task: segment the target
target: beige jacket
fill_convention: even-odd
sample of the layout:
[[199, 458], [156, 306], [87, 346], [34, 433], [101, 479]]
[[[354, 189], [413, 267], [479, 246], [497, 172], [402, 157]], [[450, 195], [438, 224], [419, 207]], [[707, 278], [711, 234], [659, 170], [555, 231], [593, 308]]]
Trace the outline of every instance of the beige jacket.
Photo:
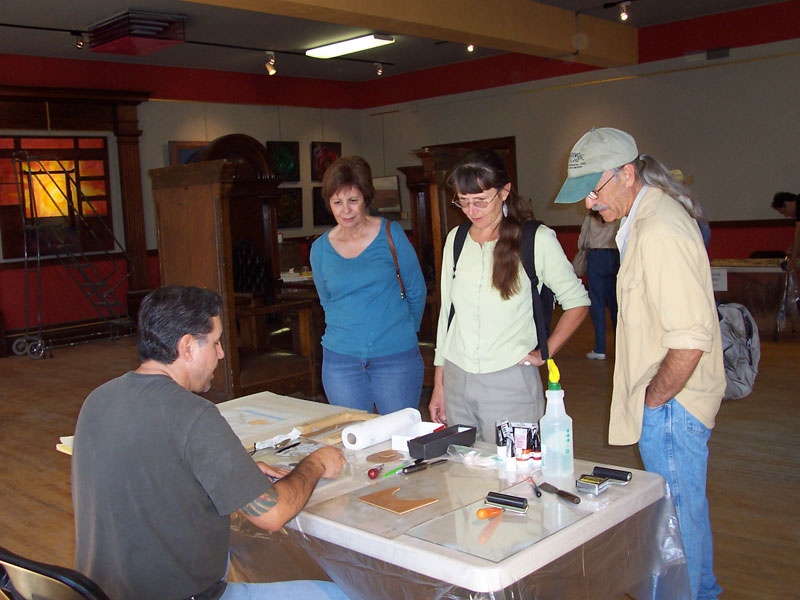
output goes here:
[[645, 391], [669, 349], [700, 349], [704, 353], [686, 385], [676, 398], [684, 408], [709, 428], [713, 428], [725, 387], [720, 331], [712, 288], [709, 260], [696, 223], [680, 204], [657, 188], [650, 188], [642, 198], [636, 212], [617, 279], [619, 310], [616, 337], [616, 357], [608, 443], [619, 445], [635, 444], [641, 436]]

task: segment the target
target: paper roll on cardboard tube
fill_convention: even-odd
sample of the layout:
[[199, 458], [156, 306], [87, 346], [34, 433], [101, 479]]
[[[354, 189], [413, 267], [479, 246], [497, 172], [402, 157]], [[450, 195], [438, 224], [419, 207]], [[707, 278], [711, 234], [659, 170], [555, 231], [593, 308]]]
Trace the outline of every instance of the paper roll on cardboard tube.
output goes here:
[[371, 420], [346, 427], [342, 432], [342, 441], [345, 448], [356, 450], [368, 447], [390, 439], [392, 435], [421, 421], [421, 414], [416, 408], [406, 408]]

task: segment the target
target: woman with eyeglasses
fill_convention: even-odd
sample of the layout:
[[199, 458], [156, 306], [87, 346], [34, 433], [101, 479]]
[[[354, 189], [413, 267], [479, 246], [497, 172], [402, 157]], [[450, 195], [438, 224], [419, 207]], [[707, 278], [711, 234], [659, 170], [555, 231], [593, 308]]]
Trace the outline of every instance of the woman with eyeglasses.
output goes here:
[[414, 248], [399, 225], [367, 213], [375, 193], [369, 164], [359, 155], [339, 158], [327, 168], [323, 176], [322, 195], [337, 224], [313, 243], [310, 254], [313, 278], [325, 315], [326, 329], [321, 341], [323, 348], [322, 380], [328, 403], [372, 412], [374, 406], [381, 415], [419, 405], [424, 367], [419, 351], [417, 335], [425, 305], [427, 291]]
[[[441, 308], [438, 322], [434, 388], [430, 404], [431, 417], [435, 422], [475, 426], [480, 439], [490, 442], [494, 439], [495, 423], [502, 419], [521, 422], [538, 422], [544, 411], [544, 398], [538, 367], [544, 364], [539, 351], [531, 298], [531, 283], [520, 261], [521, 223], [534, 217], [529, 202], [515, 195], [504, 161], [492, 150], [473, 150], [464, 155], [451, 170], [446, 183], [456, 192], [453, 201], [467, 216], [471, 224], [454, 270], [454, 248], [456, 229], [451, 230], [445, 242], [441, 276]], [[577, 328], [588, 312], [589, 298], [552, 230], [540, 225], [534, 241], [534, 265], [539, 282], [549, 287], [564, 310], [547, 341], [550, 356], [554, 356]], [[455, 312], [450, 322], [451, 304]]]

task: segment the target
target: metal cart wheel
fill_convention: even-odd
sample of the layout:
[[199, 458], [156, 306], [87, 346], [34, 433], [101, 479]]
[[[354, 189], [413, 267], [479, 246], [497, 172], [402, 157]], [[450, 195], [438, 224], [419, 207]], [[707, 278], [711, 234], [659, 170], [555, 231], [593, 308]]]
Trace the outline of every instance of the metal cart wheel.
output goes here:
[[39, 359], [43, 357], [45, 350], [45, 345], [42, 340], [38, 340], [33, 342], [28, 345], [27, 352], [28, 356], [33, 359]]
[[24, 356], [27, 352], [29, 340], [24, 338], [17, 338], [12, 345], [12, 350], [16, 356]]

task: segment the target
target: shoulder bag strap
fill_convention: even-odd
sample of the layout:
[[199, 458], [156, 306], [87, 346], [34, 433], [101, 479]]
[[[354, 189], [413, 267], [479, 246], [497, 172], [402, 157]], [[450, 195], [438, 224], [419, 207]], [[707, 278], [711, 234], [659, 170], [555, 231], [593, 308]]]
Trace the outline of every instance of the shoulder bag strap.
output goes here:
[[390, 231], [390, 221], [385, 219], [386, 227], [386, 234], [388, 243], [394, 262], [396, 274], [400, 287], [402, 299], [406, 299], [406, 293], [400, 270], [396, 251]]
[[534, 254], [535, 238], [540, 222], [533, 220], [522, 222], [522, 230], [520, 252], [522, 264], [531, 282], [531, 289], [533, 312], [538, 341], [542, 359], [546, 361], [549, 357], [547, 342], [547, 320], [541, 296], [538, 290], [538, 277], [535, 270]]
[[[471, 222], [467, 221], [459, 225], [454, 240], [453, 263], [453, 272], [452, 277], [455, 277], [456, 266], [461, 252], [463, 248], [467, 235], [471, 226]], [[454, 317], [455, 309], [451, 298], [451, 304], [448, 319], [448, 329]]]

